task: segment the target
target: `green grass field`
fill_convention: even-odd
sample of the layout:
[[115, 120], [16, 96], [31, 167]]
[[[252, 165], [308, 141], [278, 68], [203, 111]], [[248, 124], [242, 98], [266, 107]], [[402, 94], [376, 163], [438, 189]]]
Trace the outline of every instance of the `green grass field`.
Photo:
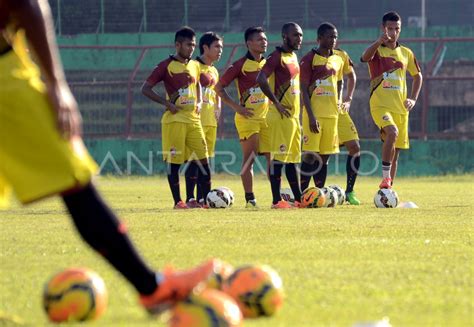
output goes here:
[[[360, 207], [345, 206], [334, 209], [304, 209], [285, 211], [270, 210], [270, 187], [263, 177], [257, 177], [256, 194], [263, 209], [254, 212], [243, 208], [243, 191], [238, 177], [220, 176], [214, 177], [214, 186], [227, 185], [236, 192], [236, 204], [232, 209], [171, 211], [171, 197], [165, 178], [98, 178], [98, 185], [104, 196], [127, 223], [131, 236], [143, 254], [155, 268], [169, 263], [178, 268], [189, 267], [211, 256], [219, 257], [235, 265], [251, 263], [266, 263], [276, 269], [283, 279], [286, 295], [284, 307], [276, 317], [245, 321], [246, 326], [350, 326], [357, 322], [379, 320], [387, 316], [393, 326], [473, 326], [473, 251], [472, 247], [474, 196], [474, 175], [422, 178], [398, 178], [395, 187], [402, 201], [415, 201], [420, 209], [375, 209], [371, 201], [380, 179], [360, 177], [356, 188], [363, 203]], [[136, 293], [124, 280], [80, 240], [58, 199], [52, 199], [23, 208], [15, 205], [10, 211], [0, 212], [0, 326], [21, 325], [32, 326], [47, 325], [47, 320], [42, 310], [41, 295], [44, 282], [55, 272], [69, 266], [86, 266], [98, 272], [106, 281], [110, 297], [107, 313], [92, 325], [101, 326], [165, 326], [160, 322], [150, 320], [138, 305]], [[329, 176], [328, 182], [345, 186], [344, 178]]]

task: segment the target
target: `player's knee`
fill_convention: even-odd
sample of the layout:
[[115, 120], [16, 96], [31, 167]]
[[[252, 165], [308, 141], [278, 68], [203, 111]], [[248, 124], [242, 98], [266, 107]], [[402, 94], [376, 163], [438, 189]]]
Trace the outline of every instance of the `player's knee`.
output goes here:
[[359, 143], [357, 142], [350, 144], [347, 149], [349, 153], [350, 156], [354, 156], [359, 154], [361, 149]]
[[302, 156], [302, 161], [309, 164], [314, 164], [316, 161], [318, 159], [316, 154], [312, 152], [304, 152]]
[[398, 129], [394, 128], [392, 128], [387, 131], [386, 132], [386, 140], [389, 141], [396, 141], [398, 137]]

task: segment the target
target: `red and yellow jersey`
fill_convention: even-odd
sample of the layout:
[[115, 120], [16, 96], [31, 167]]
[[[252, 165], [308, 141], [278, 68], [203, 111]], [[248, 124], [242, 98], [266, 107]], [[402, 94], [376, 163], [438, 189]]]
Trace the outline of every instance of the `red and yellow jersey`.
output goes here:
[[266, 60], [264, 59], [256, 61], [249, 52], [246, 55], [235, 62], [227, 69], [220, 79], [220, 82], [223, 87], [227, 87], [233, 80], [235, 80], [239, 98], [240, 104], [242, 106], [253, 109], [254, 116], [247, 119], [261, 120], [265, 119], [268, 111], [268, 99], [261, 90], [256, 81], [257, 76], [258, 74], [265, 64]]
[[[340, 93], [338, 96], [340, 101], [342, 100], [343, 87], [344, 83], [343, 82], [344, 76], [354, 71], [354, 66], [353, 62], [345, 51], [341, 49], [336, 49], [335, 48], [334, 53], [338, 55], [342, 58], [344, 62], [342, 70], [341, 70], [338, 78], [338, 82], [342, 80], [342, 84], [341, 88]], [[339, 115], [349, 115], [349, 113], [348, 112], [339, 110]]]
[[[336, 50], [331, 52], [328, 57], [321, 56], [316, 49], [313, 49], [301, 59], [301, 82], [307, 84], [313, 112], [317, 118], [322, 117], [337, 117], [339, 113], [338, 106], [338, 90], [337, 83], [342, 79], [344, 68], [344, 59]], [[302, 114], [306, 116], [306, 111]]]
[[348, 54], [344, 50], [340, 49], [335, 49], [333, 53], [341, 57], [343, 61], [343, 67], [340, 71], [340, 73], [338, 77], [338, 81], [344, 80], [343, 79], [344, 75], [346, 75], [354, 71], [354, 66], [353, 62]]
[[218, 97], [215, 91], [215, 86], [219, 79], [219, 75], [218, 70], [214, 66], [205, 64], [198, 56], [197, 60], [200, 66], [200, 75], [199, 79], [201, 87], [202, 95], [201, 120], [202, 126], [217, 126], [217, 122], [215, 112], [218, 101]]
[[[300, 110], [300, 68], [296, 54], [293, 52], [285, 52], [281, 47], [277, 47], [275, 51], [270, 54], [262, 70], [268, 78], [269, 83], [272, 91], [283, 106], [290, 108], [291, 116], [299, 118]], [[270, 110], [276, 110], [273, 104], [269, 105]]]
[[413, 76], [419, 73], [421, 70], [413, 53], [409, 48], [397, 44], [396, 48], [392, 49], [383, 45], [380, 46], [372, 59], [368, 63], [370, 78], [370, 108], [385, 109], [388, 111], [403, 114], [408, 114], [403, 104], [407, 97], [406, 75], [407, 71]]
[[175, 115], [168, 111], [163, 114], [162, 123], [178, 122], [182, 122], [186, 123], [200, 121], [200, 117], [197, 111], [197, 90], [200, 73], [199, 63], [194, 60], [190, 60], [185, 63], [179, 61], [171, 55], [169, 58], [159, 63], [147, 79], [147, 82], [154, 86], [163, 80], [166, 91], [166, 96], [167, 100], [181, 108]]

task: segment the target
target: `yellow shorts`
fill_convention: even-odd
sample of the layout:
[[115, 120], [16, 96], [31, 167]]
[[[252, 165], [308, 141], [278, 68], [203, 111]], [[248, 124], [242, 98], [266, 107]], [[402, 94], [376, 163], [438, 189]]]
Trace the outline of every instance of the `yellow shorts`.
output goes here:
[[206, 145], [207, 143], [208, 155], [210, 157], [214, 157], [215, 155], [215, 149], [217, 133], [217, 126], [202, 126], [205, 137]]
[[338, 134], [339, 142], [340, 144], [344, 144], [346, 142], [354, 140], [359, 140], [358, 132], [357, 131], [356, 127], [348, 113], [344, 113], [342, 114], [340, 113], [338, 117]]
[[286, 163], [301, 163], [301, 129], [299, 121], [299, 118], [291, 117], [282, 119], [279, 113], [269, 113], [267, 116], [267, 121], [270, 131], [270, 138], [271, 142], [270, 151], [271, 159]]
[[374, 121], [381, 131], [382, 140], [384, 137], [382, 130], [383, 128], [389, 126], [396, 126], [398, 130], [398, 137], [395, 143], [395, 147], [399, 149], [408, 149], [409, 147], [408, 127], [409, 119], [409, 114], [403, 114], [391, 112], [385, 109], [374, 108], [373, 110], [371, 107], [371, 114]]
[[205, 136], [200, 122], [190, 123], [178, 122], [162, 123], [162, 149], [164, 161], [175, 164], [181, 164], [189, 159], [200, 160], [208, 157], [207, 145], [205, 140]]
[[266, 153], [270, 152], [271, 140], [270, 134], [270, 130], [265, 120], [256, 120], [245, 118], [238, 114], [236, 114], [234, 119], [236, 128], [237, 129], [240, 141], [244, 141], [251, 137], [251, 136], [255, 134], [259, 134], [259, 153]]
[[[217, 131], [217, 127], [215, 126], [202, 126], [203, 131], [205, 138], [206, 143], [207, 145], [209, 158], [214, 157], [215, 155], [215, 148]], [[192, 153], [192, 151], [188, 148], [186, 148], [186, 153], [185, 157], [191, 160], [196, 160], [196, 158], [190, 158]]]
[[319, 133], [314, 133], [310, 131], [308, 121], [307, 123], [305, 118], [303, 121], [303, 151], [316, 152], [324, 155], [329, 154], [334, 154], [339, 153], [338, 126], [338, 117], [330, 118], [321, 117], [317, 118], [320, 124], [320, 129]]
[[97, 165], [87, 152], [80, 138], [76, 138], [71, 141], [63, 139], [57, 129], [55, 116], [46, 96], [44, 85], [39, 78], [36, 68], [32, 67], [27, 67], [15, 52], [11, 51], [0, 57], [0, 204], [6, 207], [8, 203], [8, 195], [12, 191], [22, 203], [28, 203], [52, 195], [72, 190], [87, 185], [98, 169]]

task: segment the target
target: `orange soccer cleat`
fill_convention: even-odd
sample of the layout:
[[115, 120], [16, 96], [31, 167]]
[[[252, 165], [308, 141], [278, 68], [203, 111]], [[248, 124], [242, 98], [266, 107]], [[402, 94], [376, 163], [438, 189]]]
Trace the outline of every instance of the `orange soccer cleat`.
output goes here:
[[272, 204], [271, 208], [274, 209], [289, 209], [293, 208], [287, 201], [281, 200], [275, 204]]
[[379, 186], [380, 189], [390, 189], [392, 186], [392, 179], [390, 178], [383, 178], [383, 179]]
[[166, 269], [162, 274], [163, 278], [155, 292], [149, 295], [140, 295], [140, 302], [150, 314], [159, 314], [168, 309], [178, 301], [182, 300], [187, 297], [194, 288], [200, 283], [207, 280], [215, 273], [219, 271], [222, 264], [220, 260], [212, 259], [188, 271], [175, 272], [170, 269]]

